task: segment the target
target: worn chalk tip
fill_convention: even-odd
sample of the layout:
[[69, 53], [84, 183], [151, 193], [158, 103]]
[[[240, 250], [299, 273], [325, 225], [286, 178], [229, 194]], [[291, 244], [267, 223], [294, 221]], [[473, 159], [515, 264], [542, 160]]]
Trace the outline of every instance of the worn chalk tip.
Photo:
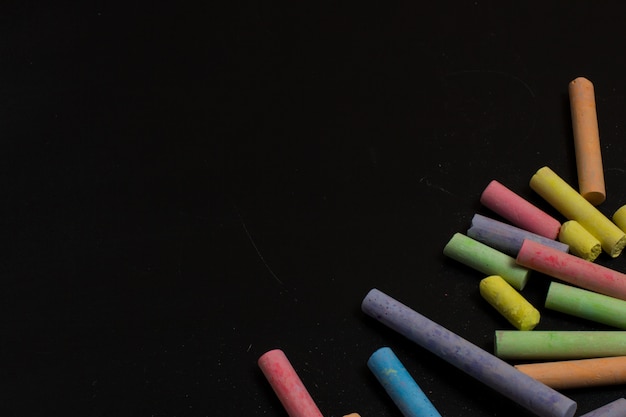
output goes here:
[[599, 205], [605, 201], [606, 197], [605, 193], [598, 191], [591, 191], [582, 194], [583, 198], [584, 198], [590, 203], [595, 206]]
[[520, 318], [517, 323], [519, 331], [528, 331], [532, 330], [539, 324], [540, 320], [540, 314], [538, 310], [534, 309], [528, 311], [524, 316]]
[[613, 246], [609, 254], [610, 254], [611, 257], [615, 258], [619, 256], [626, 245], [626, 235], [623, 235]]
[[366, 314], [376, 318], [379, 316], [372, 308], [372, 305], [376, 303], [376, 300], [381, 293], [381, 291], [375, 288], [371, 288], [361, 302], [361, 310]]
[[616, 210], [612, 217], [612, 221], [623, 231], [626, 232], [626, 205], [625, 205]]
[[581, 258], [590, 262], [594, 262], [602, 252], [602, 249], [600, 244], [598, 244], [591, 247], [588, 253], [584, 253], [579, 255]]
[[601, 243], [600, 241], [575, 220], [569, 220], [561, 225], [559, 236], [560, 241], [569, 245], [570, 251], [573, 255], [577, 256], [585, 260], [592, 262], [599, 256], [602, 250]]
[[265, 364], [270, 362], [278, 358], [282, 359], [286, 357], [285, 352], [278, 348], [267, 351], [259, 357], [257, 362], [259, 366], [263, 367]]
[[577, 87], [593, 86], [593, 84], [590, 80], [585, 77], [581, 76], [579, 76], [570, 82], [568, 86], [573, 87], [579, 86]]

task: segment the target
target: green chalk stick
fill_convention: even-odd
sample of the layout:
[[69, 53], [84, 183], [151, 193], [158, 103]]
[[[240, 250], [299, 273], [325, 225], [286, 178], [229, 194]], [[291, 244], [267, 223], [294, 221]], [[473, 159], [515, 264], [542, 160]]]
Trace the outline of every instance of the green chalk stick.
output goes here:
[[455, 233], [444, 248], [443, 253], [447, 256], [483, 273], [487, 275], [499, 275], [512, 286], [518, 290], [522, 290], [525, 286], [527, 282], [530, 270], [517, 264], [514, 258], [460, 233]]
[[497, 330], [495, 334], [494, 344], [495, 355], [502, 359], [533, 360], [565, 360], [620, 356], [626, 356], [626, 331], [539, 331], [535, 330], [531, 332], [521, 331]]
[[578, 317], [616, 327], [626, 330], [626, 301], [589, 291], [555, 282], [551, 282], [546, 299], [545, 306], [547, 308]]

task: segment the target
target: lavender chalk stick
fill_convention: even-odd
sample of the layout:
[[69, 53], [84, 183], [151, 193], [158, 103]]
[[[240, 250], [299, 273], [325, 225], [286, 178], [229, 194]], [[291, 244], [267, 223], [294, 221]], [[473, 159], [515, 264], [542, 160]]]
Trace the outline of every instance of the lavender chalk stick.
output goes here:
[[585, 414], [579, 417], [622, 417], [626, 416], [626, 399], [620, 398], [597, 409]]
[[474, 214], [471, 225], [467, 232], [468, 236], [489, 246], [513, 257], [516, 257], [522, 245], [524, 239], [532, 240], [554, 248], [560, 251], [567, 253], [569, 249], [568, 245], [558, 241], [544, 237], [517, 227], [478, 214]]
[[383, 347], [372, 354], [367, 363], [368, 367], [373, 373], [405, 417], [442, 417], [390, 348]]
[[362, 311], [465, 372], [541, 417], [572, 417], [577, 407], [576, 402], [517, 370], [512, 366], [413, 310], [377, 289], [372, 289], [362, 301]]

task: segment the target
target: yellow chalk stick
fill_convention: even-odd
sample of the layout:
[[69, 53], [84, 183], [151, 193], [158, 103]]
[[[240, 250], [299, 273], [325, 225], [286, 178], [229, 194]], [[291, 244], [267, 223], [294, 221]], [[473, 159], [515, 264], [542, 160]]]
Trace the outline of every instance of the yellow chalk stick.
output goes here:
[[359, 417], [361, 416], [357, 413], [353, 413], [349, 414], [342, 417]]
[[626, 232], [626, 205], [620, 207], [614, 214], [612, 218], [613, 222], [623, 231]]
[[602, 213], [548, 167], [543, 167], [534, 174], [530, 181], [530, 187], [569, 220], [575, 220], [585, 229], [600, 241], [603, 250], [613, 257], [618, 257], [626, 243], [626, 234], [614, 223], [606, 217]]
[[595, 206], [601, 204], [606, 198], [605, 185], [598, 126], [594, 88], [593, 83], [584, 77], [579, 77], [570, 82], [568, 90], [569, 92], [571, 113], [579, 187], [580, 194], [588, 201]]
[[540, 313], [528, 301], [500, 276], [493, 275], [481, 280], [479, 288], [481, 296], [499, 312], [514, 326], [519, 330], [531, 330], [540, 322]]
[[569, 220], [561, 225], [558, 238], [560, 242], [569, 245], [570, 253], [589, 261], [592, 262], [598, 257], [602, 250], [600, 241], [596, 238], [577, 222], [574, 220]]
[[599, 358], [550, 362], [526, 364], [515, 366], [518, 370], [547, 385], [555, 389], [564, 389], [611, 385], [622, 384], [626, 383], [626, 356]]

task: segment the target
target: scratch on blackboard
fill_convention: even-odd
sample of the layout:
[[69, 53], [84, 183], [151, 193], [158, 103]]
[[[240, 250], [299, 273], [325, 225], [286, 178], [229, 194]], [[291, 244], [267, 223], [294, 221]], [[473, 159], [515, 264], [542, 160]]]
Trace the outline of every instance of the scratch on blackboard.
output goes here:
[[440, 186], [433, 184], [427, 176], [420, 178], [419, 182], [425, 184], [427, 187], [436, 189], [443, 192], [448, 194], [454, 196], [454, 194], [446, 189]]
[[[478, 75], [495, 75], [508, 78], [521, 85], [529, 94], [532, 100], [535, 100], [536, 96], [534, 91], [528, 83], [521, 78], [513, 74], [507, 72], [494, 70], [485, 70], [477, 69], [475, 70], [463, 70], [445, 74], [441, 79], [444, 83], [447, 78], [455, 77], [461, 75], [469, 75], [473, 74]], [[524, 137], [515, 143], [523, 143], [531, 136], [535, 129], [537, 119], [535, 110], [532, 120]]]
[[262, 262], [268, 271], [272, 276], [279, 284], [284, 285], [284, 284], [277, 276], [266, 261], [255, 242], [252, 236], [247, 227], [245, 222], [236, 206], [235, 208], [237, 214], [243, 229], [256, 252], [259, 258]]

